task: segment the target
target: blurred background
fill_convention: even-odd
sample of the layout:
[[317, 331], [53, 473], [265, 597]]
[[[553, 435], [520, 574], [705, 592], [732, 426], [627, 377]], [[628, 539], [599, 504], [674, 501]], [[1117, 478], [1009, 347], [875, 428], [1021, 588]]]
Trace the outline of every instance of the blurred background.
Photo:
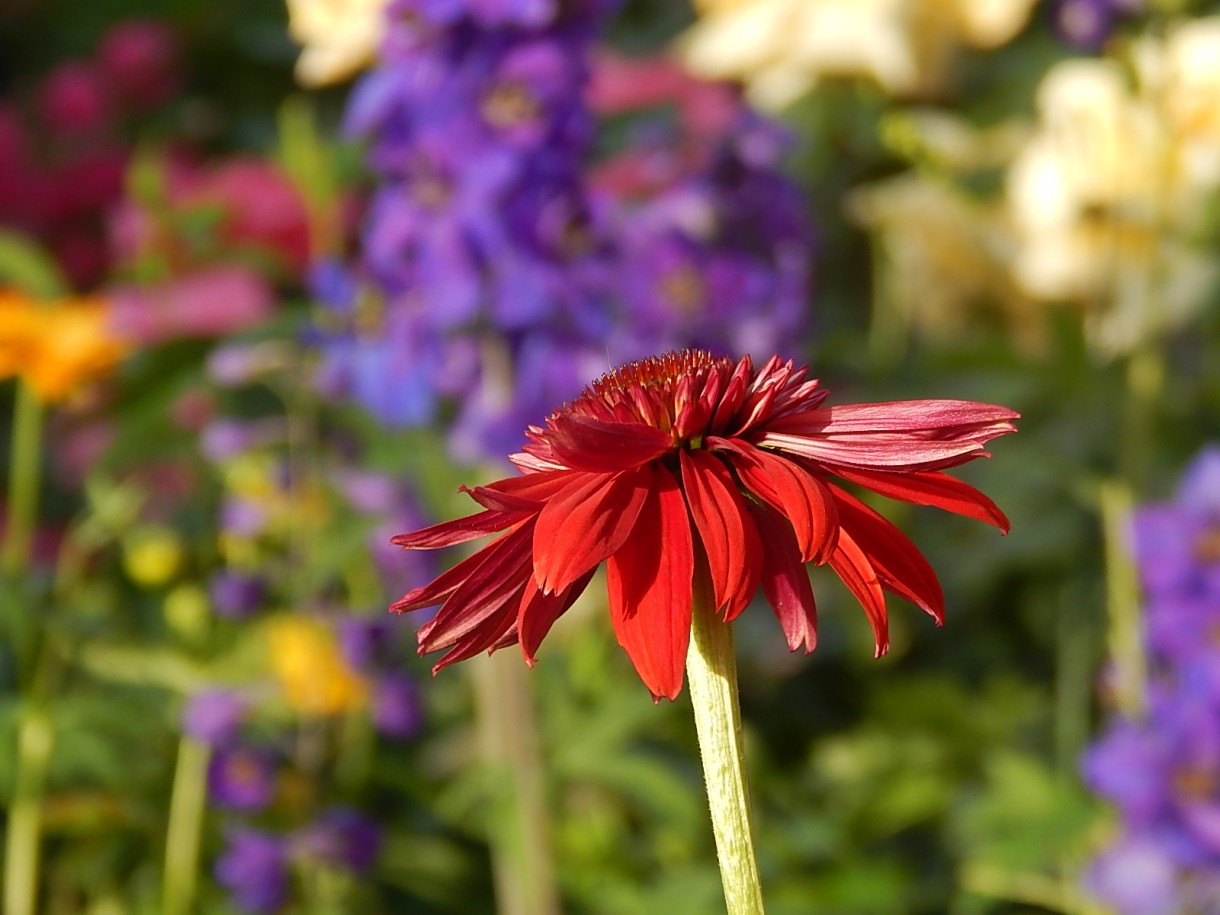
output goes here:
[[771, 914], [1220, 913], [1220, 4], [1167, 0], [665, 0], [7, 0], [0, 9], [0, 788], [4, 806], [3, 913], [470, 913], [599, 915], [717, 913], [722, 904], [687, 697], [654, 705], [611, 636], [596, 588], [553, 631], [532, 671], [510, 650], [431, 675], [413, 645], [422, 614], [388, 618], [386, 605], [455, 558], [397, 551], [387, 539], [467, 508], [456, 487], [502, 476], [525, 428], [620, 362], [684, 345], [806, 361], [838, 402], [944, 397], [997, 402], [1022, 411], [1021, 432], [959, 475], [989, 493], [1013, 520], [1009, 537], [931, 509], [884, 505], [941, 573], [950, 613], [944, 629], [895, 599], [890, 655], [874, 661], [869, 626], [833, 576], [813, 569], [822, 625], [816, 653], [790, 655], [769, 612], [747, 612], [736, 627], [761, 868]]

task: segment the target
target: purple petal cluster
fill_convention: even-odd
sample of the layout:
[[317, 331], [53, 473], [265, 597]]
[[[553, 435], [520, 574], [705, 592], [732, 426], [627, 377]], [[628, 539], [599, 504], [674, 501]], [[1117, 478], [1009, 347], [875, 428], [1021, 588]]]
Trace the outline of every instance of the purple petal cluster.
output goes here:
[[347, 112], [348, 129], [368, 143], [368, 160], [379, 180], [367, 212], [359, 263], [345, 272], [332, 263], [316, 271], [315, 295], [327, 310], [322, 387], [356, 400], [387, 424], [413, 425], [449, 419], [450, 449], [461, 461], [495, 459], [518, 448], [522, 429], [580, 390], [582, 381], [611, 365], [663, 349], [695, 345], [728, 352], [785, 350], [803, 328], [810, 243], [801, 196], [777, 169], [783, 145], [775, 130], [735, 102], [740, 114], [695, 169], [681, 173], [670, 185], [645, 200], [594, 185], [589, 172], [601, 125], [588, 103], [596, 39], [622, 0], [395, 0], [380, 65], [357, 86]]
[[374, 727], [384, 736], [401, 739], [416, 735], [423, 723], [423, 711], [417, 684], [414, 678], [398, 669], [407, 651], [401, 639], [402, 627], [390, 625], [388, 620], [350, 617], [342, 621], [339, 636], [341, 650], [347, 663], [372, 683], [371, 712]]
[[1101, 48], [1124, 16], [1139, 12], [1144, 6], [1143, 0], [1054, 0], [1050, 8], [1054, 29], [1066, 43], [1083, 50], [1095, 51]]
[[256, 915], [271, 915], [282, 910], [290, 900], [293, 868], [311, 869], [321, 866], [345, 870], [355, 874], [365, 873], [374, 865], [381, 846], [381, 833], [373, 820], [353, 808], [337, 806], [325, 809], [314, 821], [291, 833], [279, 834], [243, 827], [232, 828], [227, 835], [225, 848], [215, 863], [215, 875], [220, 885], [226, 889], [235, 908]]
[[1174, 501], [1145, 507], [1136, 514], [1132, 529], [1133, 550], [1146, 600], [1145, 621], [1150, 680], [1147, 713], [1138, 720], [1118, 718], [1086, 754], [1082, 764], [1086, 782], [1119, 810], [1121, 828], [1119, 838], [1094, 864], [1088, 877], [1094, 891], [1123, 915], [1211, 910], [1200, 905], [1220, 899], [1220, 447], [1209, 447], [1189, 466]]

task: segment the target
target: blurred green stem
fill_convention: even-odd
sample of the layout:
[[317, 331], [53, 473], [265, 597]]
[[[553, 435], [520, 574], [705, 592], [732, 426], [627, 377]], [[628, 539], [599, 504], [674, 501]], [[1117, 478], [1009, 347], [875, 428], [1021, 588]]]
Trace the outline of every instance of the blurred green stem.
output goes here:
[[12, 431], [6, 531], [3, 545], [0, 549], [0, 572], [6, 578], [15, 578], [23, 572], [28, 560], [35, 526], [40, 480], [42, 422], [43, 417], [42, 406], [31, 388], [23, 382], [18, 382]]
[[1130, 485], [1113, 481], [1102, 485], [1100, 499], [1104, 538], [1106, 586], [1107, 592], [1109, 653], [1114, 667], [1113, 697], [1114, 705], [1126, 717], [1140, 717], [1144, 713], [1146, 702], [1146, 662], [1144, 654], [1139, 586], [1135, 569], [1130, 556], [1129, 531], [1133, 500]]
[[[732, 627], [717, 616], [708, 595], [709, 584], [696, 585], [693, 610], [691, 639], [686, 660], [686, 669], [728, 915], [760, 915], [764, 912], [760, 880], [754, 852], [750, 804], [744, 768], [743, 740]], [[696, 576], [697, 583], [706, 578], [706, 574]]]
[[496, 653], [474, 668], [479, 725], [484, 763], [492, 781], [493, 798], [490, 840], [498, 912], [502, 915], [557, 915], [561, 911], [555, 877], [542, 765], [538, 747], [536, 722], [524, 664], [509, 651]]
[[4, 915], [33, 915], [36, 911], [43, 793], [54, 737], [50, 721], [44, 710], [36, 706], [28, 706], [23, 713], [18, 734], [16, 774], [13, 801], [8, 813], [8, 826], [5, 845], [4, 876]]
[[202, 825], [206, 807], [206, 783], [210, 749], [207, 744], [185, 735], [180, 740], [172, 791], [167, 829], [163, 892], [163, 915], [187, 915], [194, 910]]

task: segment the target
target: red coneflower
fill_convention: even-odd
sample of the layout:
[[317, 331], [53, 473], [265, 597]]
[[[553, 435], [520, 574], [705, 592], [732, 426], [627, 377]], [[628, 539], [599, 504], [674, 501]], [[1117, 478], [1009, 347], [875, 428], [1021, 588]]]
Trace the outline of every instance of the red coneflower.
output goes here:
[[986, 441], [1013, 431], [1017, 413], [999, 406], [950, 399], [823, 407], [826, 394], [803, 368], [773, 357], [756, 372], [748, 355], [736, 361], [692, 349], [630, 363], [597, 380], [576, 399], [527, 431], [523, 452], [510, 457], [523, 474], [466, 490], [483, 511], [392, 539], [406, 549], [437, 549], [503, 531], [504, 535], [390, 606], [398, 613], [444, 603], [418, 634], [421, 653], [449, 649], [433, 669], [518, 642], [529, 664], [553, 622], [571, 606], [604, 560], [612, 621], [619, 641], [653, 695], [674, 699], [681, 690], [690, 634], [695, 575], [705, 575], [716, 610], [727, 623], [741, 613], [761, 586], [792, 648], [813, 649], [816, 638], [815, 602], [804, 562], [829, 563], [862, 605], [875, 633], [878, 656], [889, 647], [884, 589], [908, 599], [942, 622], [944, 600], [934, 571], [913, 543], [882, 516], [832, 481], [832, 476], [898, 500], [937, 507], [1008, 529], [1008, 521], [989, 497], [940, 471], [982, 456]]

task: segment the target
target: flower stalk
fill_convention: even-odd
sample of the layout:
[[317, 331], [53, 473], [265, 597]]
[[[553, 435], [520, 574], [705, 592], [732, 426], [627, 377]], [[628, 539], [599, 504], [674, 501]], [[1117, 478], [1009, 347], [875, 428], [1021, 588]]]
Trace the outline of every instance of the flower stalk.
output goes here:
[[17, 576], [23, 571], [29, 556], [36, 520], [36, 514], [40, 485], [42, 424], [43, 414], [41, 403], [29, 384], [19, 383], [17, 389], [12, 431], [13, 436], [10, 468], [7, 528], [3, 545], [0, 549], [0, 571], [7, 577]]
[[163, 893], [163, 915], [185, 915], [194, 910], [203, 819], [206, 810], [207, 776], [210, 748], [207, 744], [186, 735], [180, 741], [173, 783], [167, 830]]
[[728, 915], [762, 915], [764, 908], [753, 842], [751, 809], [744, 766], [743, 740], [732, 627], [716, 615], [706, 575], [697, 575], [693, 601], [691, 638], [686, 659], [686, 673], [693, 709], [720, 871]]

